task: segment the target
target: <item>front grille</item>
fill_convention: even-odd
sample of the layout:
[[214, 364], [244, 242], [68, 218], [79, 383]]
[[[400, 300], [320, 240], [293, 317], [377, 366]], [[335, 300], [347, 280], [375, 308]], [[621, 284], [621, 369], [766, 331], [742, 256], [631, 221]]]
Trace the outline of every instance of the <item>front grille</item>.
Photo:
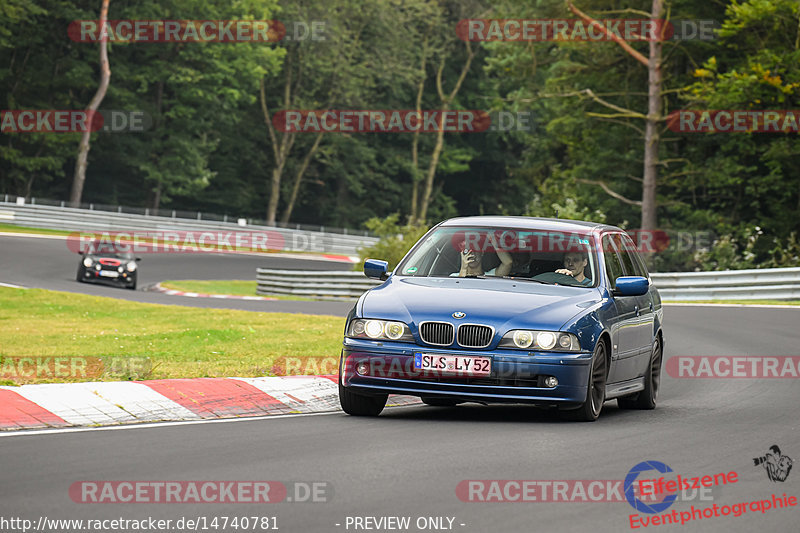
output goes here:
[[425, 322], [420, 325], [420, 337], [427, 344], [443, 346], [448, 346], [452, 344], [454, 339], [454, 327], [452, 324], [443, 322]]
[[458, 327], [458, 344], [464, 347], [475, 348], [483, 348], [489, 345], [493, 336], [493, 331], [491, 327], [482, 325], [463, 324]]

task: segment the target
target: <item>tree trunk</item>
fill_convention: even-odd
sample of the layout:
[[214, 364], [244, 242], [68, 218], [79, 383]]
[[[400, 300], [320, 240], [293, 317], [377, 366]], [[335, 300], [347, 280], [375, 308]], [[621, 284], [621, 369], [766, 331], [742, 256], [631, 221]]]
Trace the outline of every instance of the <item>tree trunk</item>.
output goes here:
[[154, 192], [153, 203], [152, 208], [154, 212], [153, 214], [157, 216], [160, 205], [162, 190], [162, 184], [160, 180], [155, 187]]
[[[410, 211], [408, 220], [409, 224], [415, 224], [418, 219], [420, 174], [419, 169], [419, 140], [420, 132], [418, 127], [414, 132], [412, 142], [412, 166], [411, 170], [412, 184], [412, 195]], [[421, 115], [421, 104], [424, 91], [426, 75], [426, 69], [428, 50], [428, 39], [426, 35], [423, 44], [423, 49], [420, 70], [420, 80], [418, 84], [415, 109], [419, 117]]]
[[[650, 41], [650, 48], [648, 68], [648, 113], [646, 122], [643, 179], [641, 229], [651, 231], [657, 229], [657, 204], [656, 195], [658, 170], [660, 139], [658, 128], [659, 123], [662, 118], [662, 85], [663, 81], [662, 64], [662, 42], [659, 38]], [[663, 15], [663, 0], [653, 0], [651, 18], [659, 21]]]
[[283, 160], [278, 163], [278, 161], [273, 169], [270, 185], [270, 194], [266, 216], [266, 221], [267, 225], [274, 225], [276, 221], [276, 216], [280, 190], [280, 184], [282, 175], [284, 160]]
[[[419, 203], [418, 213], [413, 224], [425, 224], [427, 212], [432, 195], [435, 175], [438, 165], [438, 161], [444, 146], [444, 119], [442, 115], [442, 122], [437, 133], [437, 138], [429, 165], [422, 197]], [[446, 95], [443, 89], [442, 75], [445, 65], [445, 58], [441, 60], [437, 71], [436, 82], [437, 93], [442, 104], [441, 109], [442, 114], [449, 111], [451, 104], [455, 99], [469, 71], [474, 55], [470, 42], [466, 40], [465, 45], [467, 53], [467, 58], [463, 65], [459, 76], [451, 92]]]
[[[95, 113], [105, 96], [110, 80], [110, 70], [107, 52], [107, 42], [108, 38], [105, 33], [101, 33], [100, 46], [100, 58], [101, 78], [99, 86], [87, 109], [86, 131], [83, 132], [79, 147], [78, 155], [75, 166], [72, 188], [70, 198], [70, 205], [77, 207], [81, 202], [88, 160], [88, 153], [90, 149], [91, 127]], [[109, 0], [102, 0], [99, 25], [102, 31], [105, 27], [108, 16]]]
[[[444, 130], [443, 125], [437, 133], [436, 141], [429, 165], [424, 185], [423, 193], [419, 208], [419, 213], [416, 219], [417, 223], [425, 223], [428, 208], [432, 194], [435, 174], [438, 166], [438, 161], [443, 150], [444, 138]], [[443, 113], [449, 111], [449, 106], [445, 105], [441, 109]]]
[[304, 158], [296, 174], [290, 198], [282, 218], [280, 222], [288, 223], [291, 216], [303, 176], [309, 165], [311, 160], [317, 151], [324, 131], [320, 131], [317, 135], [314, 143]]

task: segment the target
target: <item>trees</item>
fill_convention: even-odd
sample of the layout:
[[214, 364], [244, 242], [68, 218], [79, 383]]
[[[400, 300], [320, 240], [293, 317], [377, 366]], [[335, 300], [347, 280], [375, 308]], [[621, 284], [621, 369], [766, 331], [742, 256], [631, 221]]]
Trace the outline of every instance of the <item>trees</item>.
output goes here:
[[[82, 132], [76, 161], [70, 198], [70, 204], [77, 207], [81, 202], [90, 147], [91, 127]], [[93, 118], [104, 98], [110, 82], [110, 69], [108, 57], [108, 42], [107, 37], [104, 33], [100, 38], [99, 47], [100, 71], [100, 80], [98, 88], [86, 110], [89, 117]], [[108, 19], [109, 0], [102, 0], [99, 19], [99, 27], [104, 28]]]

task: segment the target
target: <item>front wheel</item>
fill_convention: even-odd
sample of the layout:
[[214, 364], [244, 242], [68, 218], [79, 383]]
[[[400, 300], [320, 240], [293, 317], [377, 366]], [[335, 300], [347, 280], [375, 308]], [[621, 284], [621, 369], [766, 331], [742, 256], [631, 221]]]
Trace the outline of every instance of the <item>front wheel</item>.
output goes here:
[[339, 387], [339, 395], [341, 407], [346, 414], [357, 416], [376, 416], [380, 414], [384, 408], [388, 398], [388, 395], [369, 396], [355, 393], [345, 387], [340, 382]]
[[607, 375], [607, 370], [606, 347], [605, 342], [601, 340], [597, 344], [592, 359], [590, 370], [586, 396], [585, 400], [579, 408], [562, 412], [567, 420], [581, 421], [594, 421], [599, 417], [605, 398], [605, 391]]
[[645, 375], [645, 388], [637, 394], [626, 397], [618, 398], [618, 406], [623, 409], [631, 409], [650, 410], [655, 408], [658, 393], [660, 386], [660, 375], [662, 363], [662, 350], [659, 337], [656, 337], [648, 369]]

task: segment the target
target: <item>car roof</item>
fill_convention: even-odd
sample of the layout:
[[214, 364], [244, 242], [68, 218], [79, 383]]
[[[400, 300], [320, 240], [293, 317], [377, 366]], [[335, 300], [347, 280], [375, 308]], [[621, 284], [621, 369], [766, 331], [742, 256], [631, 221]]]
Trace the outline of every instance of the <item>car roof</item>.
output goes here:
[[601, 231], [611, 230], [622, 231], [619, 227], [593, 222], [549, 218], [514, 216], [471, 216], [453, 218], [440, 223], [440, 226], [461, 226], [466, 225], [482, 227], [507, 227], [511, 226], [522, 229], [562, 231], [578, 231], [583, 232], [596, 230]]

